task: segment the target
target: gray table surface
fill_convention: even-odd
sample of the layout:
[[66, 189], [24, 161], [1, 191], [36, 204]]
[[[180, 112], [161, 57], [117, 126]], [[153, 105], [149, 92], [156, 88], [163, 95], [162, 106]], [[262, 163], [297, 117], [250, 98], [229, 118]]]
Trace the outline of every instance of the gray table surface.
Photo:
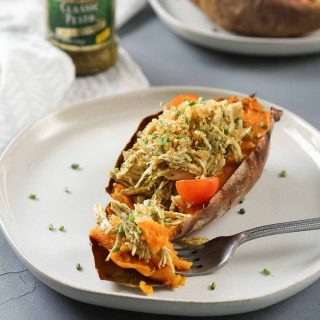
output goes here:
[[[259, 96], [279, 104], [296, 113], [320, 130], [320, 55], [292, 58], [271, 58], [245, 57], [216, 52], [195, 46], [181, 39], [175, 35], [162, 24], [149, 7], [148, 7], [120, 30], [121, 45], [126, 49], [140, 66], [152, 85], [190, 85], [219, 87], [249, 93], [257, 91]], [[16, 257], [0, 232], [0, 320], [49, 319], [122, 319], [126, 318], [135, 319], [149, 319], [150, 315], [103, 308], [90, 305], [71, 300], [53, 291], [36, 279], [32, 275]], [[307, 289], [283, 302], [262, 310], [245, 314], [221, 317], [215, 317], [216, 320], [247, 320], [252, 319], [256, 320], [315, 319], [320, 319], [320, 306], [319, 302], [320, 286], [319, 280]], [[179, 317], [157, 315], [152, 315], [152, 319], [175, 319]]]

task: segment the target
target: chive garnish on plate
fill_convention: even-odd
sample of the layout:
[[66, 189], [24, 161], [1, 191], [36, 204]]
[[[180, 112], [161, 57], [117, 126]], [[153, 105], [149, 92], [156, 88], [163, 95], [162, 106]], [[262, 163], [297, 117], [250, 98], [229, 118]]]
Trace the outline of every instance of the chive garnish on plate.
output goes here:
[[82, 271], [83, 269], [80, 263], [78, 263], [76, 264], [76, 268], [78, 271]]
[[67, 187], [65, 187], [64, 190], [65, 193], [71, 194], [71, 192], [69, 188]]
[[279, 173], [279, 177], [283, 178], [287, 176], [287, 172], [284, 170], [283, 170]]
[[73, 163], [69, 166], [74, 170], [79, 170], [80, 169], [80, 165], [77, 163]]
[[264, 275], [267, 276], [271, 275], [271, 271], [269, 269], [265, 268], [260, 272]]
[[214, 282], [212, 282], [209, 287], [211, 291], [212, 290], [215, 290], [216, 288], [216, 283]]

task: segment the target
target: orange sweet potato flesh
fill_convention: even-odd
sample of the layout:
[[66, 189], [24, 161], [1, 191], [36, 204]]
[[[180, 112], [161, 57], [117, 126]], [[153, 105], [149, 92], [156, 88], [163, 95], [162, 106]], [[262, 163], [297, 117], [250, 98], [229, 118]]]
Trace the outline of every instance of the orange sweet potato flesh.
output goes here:
[[[172, 245], [169, 241], [169, 230], [160, 224], [153, 221], [144, 221], [138, 224], [140, 229], [142, 230], [142, 239], [147, 243], [151, 250], [152, 256], [151, 262], [147, 263], [143, 260], [135, 256], [132, 256], [130, 252], [124, 252], [121, 250], [112, 254], [111, 257], [112, 262], [122, 269], [133, 269], [143, 276], [167, 285], [174, 288], [184, 283], [183, 277], [177, 275], [167, 266], [161, 268], [157, 268], [158, 261], [156, 256], [164, 245], [170, 249], [173, 262], [176, 268], [182, 270], [186, 270], [190, 269], [192, 263], [181, 259], [176, 255]], [[90, 235], [91, 240], [99, 244], [109, 250], [113, 247], [115, 239], [115, 233], [105, 233], [96, 227], [91, 230]]]
[[153, 293], [153, 288], [150, 284], [149, 286], [145, 281], [140, 281], [139, 286], [141, 290], [144, 294], [149, 295]]
[[243, 110], [242, 115], [243, 121], [246, 125], [251, 127], [251, 131], [255, 136], [260, 133], [264, 134], [269, 128], [272, 120], [270, 112], [264, 112], [263, 108], [256, 98], [244, 98], [243, 100], [242, 98]]
[[130, 208], [133, 208], [134, 206], [133, 202], [130, 197], [125, 195], [121, 193], [121, 190], [125, 188], [126, 187], [119, 183], [115, 183], [114, 186], [114, 190], [111, 196], [113, 199], [125, 204]]
[[95, 226], [90, 232], [89, 236], [95, 240], [97, 242], [104, 247], [109, 250], [113, 247], [114, 243], [115, 243], [116, 235], [115, 233], [106, 233], [101, 230], [98, 226]]
[[161, 248], [167, 245], [169, 241], [169, 233], [167, 228], [160, 224], [153, 221], [143, 221], [138, 224], [138, 225], [142, 232], [142, 239], [146, 242], [148, 246], [151, 250], [152, 255], [157, 255]]
[[198, 100], [199, 98], [199, 96], [197, 96], [189, 94], [183, 94], [179, 95], [174, 98], [166, 105], [166, 109], [170, 110], [173, 107], [175, 107], [179, 105], [185, 101], [187, 100], [191, 102], [194, 102]]

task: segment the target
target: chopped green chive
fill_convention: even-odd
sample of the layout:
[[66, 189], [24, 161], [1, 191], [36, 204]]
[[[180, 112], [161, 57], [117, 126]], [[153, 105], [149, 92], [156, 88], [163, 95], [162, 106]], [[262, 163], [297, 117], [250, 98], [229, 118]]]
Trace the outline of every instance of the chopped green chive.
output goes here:
[[138, 235], [141, 236], [142, 235], [142, 231], [138, 226], [137, 231]]
[[80, 169], [80, 165], [76, 163], [72, 163], [70, 167], [74, 170], [79, 170]]
[[80, 263], [78, 263], [76, 264], [76, 268], [78, 271], [82, 271], [83, 269]]
[[216, 288], [216, 283], [214, 282], [212, 282], [210, 286], [209, 285], [210, 290], [215, 290]]
[[253, 133], [251, 132], [250, 131], [247, 135], [250, 140], [253, 140], [254, 136], [253, 138]]
[[187, 116], [185, 119], [185, 123], [188, 125], [190, 125], [190, 120]]
[[135, 221], [135, 217], [133, 213], [131, 212], [129, 215], [129, 220], [130, 222], [134, 222]]
[[171, 223], [172, 221], [172, 219], [170, 218], [165, 218], [164, 221], [166, 223]]
[[208, 129], [207, 131], [207, 128], [203, 127], [200, 127], [199, 130], [205, 133], [207, 133]]
[[59, 227], [59, 231], [61, 232], [65, 232], [66, 231], [64, 226], [63, 225]]
[[284, 170], [283, 170], [279, 173], [279, 177], [283, 178], [287, 176], [287, 172]]
[[148, 142], [148, 138], [147, 137], [144, 141], [144, 142], [147, 146]]
[[202, 103], [206, 102], [208, 100], [202, 97], [201, 96], [199, 102]]
[[271, 275], [271, 271], [269, 269], [265, 268], [260, 272], [264, 275], [267, 276]]
[[212, 138], [210, 141], [210, 144], [213, 148], [217, 146], [217, 142], [216, 139]]
[[229, 129], [227, 128], [224, 129], [224, 134], [227, 135], [229, 134]]
[[242, 215], [246, 213], [246, 210], [243, 208], [242, 208], [237, 212]]
[[150, 199], [147, 201], [147, 206], [151, 206], [152, 202]]
[[119, 252], [120, 248], [118, 247], [114, 247], [112, 250], [113, 253]]
[[168, 140], [168, 135], [167, 134], [163, 134], [161, 138], [159, 140], [159, 144], [160, 146], [164, 146], [165, 144]]
[[50, 225], [49, 223], [48, 228], [50, 231], [54, 231], [55, 229], [55, 228], [51, 223]]
[[259, 125], [260, 125], [261, 128], [264, 128], [265, 126], [265, 122], [263, 121], [261, 121]]
[[118, 234], [123, 235], [125, 232], [123, 225], [120, 225], [118, 229]]
[[193, 106], [197, 103], [193, 101], [189, 103], [189, 106]]
[[30, 194], [28, 198], [32, 200], [38, 200], [37, 195], [35, 194]]
[[180, 117], [181, 113], [177, 108], [175, 112], [178, 117], [179, 115]]
[[244, 197], [240, 199], [239, 204], [242, 204], [244, 202], [245, 198]]
[[71, 192], [68, 187], [65, 187], [64, 190], [65, 193], [71, 194]]
[[183, 135], [179, 135], [175, 138], [179, 139], [179, 140], [184, 138], [184, 136]]

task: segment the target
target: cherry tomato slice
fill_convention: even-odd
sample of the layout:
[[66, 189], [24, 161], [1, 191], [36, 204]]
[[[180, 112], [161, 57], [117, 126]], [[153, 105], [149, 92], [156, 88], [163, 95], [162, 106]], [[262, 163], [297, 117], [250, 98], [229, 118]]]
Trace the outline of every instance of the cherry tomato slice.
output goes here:
[[184, 200], [188, 203], [193, 204], [200, 204], [209, 201], [212, 197], [217, 191], [219, 187], [219, 177], [211, 177], [209, 178], [200, 179], [184, 180], [176, 181], [176, 189], [178, 193], [182, 198]]

